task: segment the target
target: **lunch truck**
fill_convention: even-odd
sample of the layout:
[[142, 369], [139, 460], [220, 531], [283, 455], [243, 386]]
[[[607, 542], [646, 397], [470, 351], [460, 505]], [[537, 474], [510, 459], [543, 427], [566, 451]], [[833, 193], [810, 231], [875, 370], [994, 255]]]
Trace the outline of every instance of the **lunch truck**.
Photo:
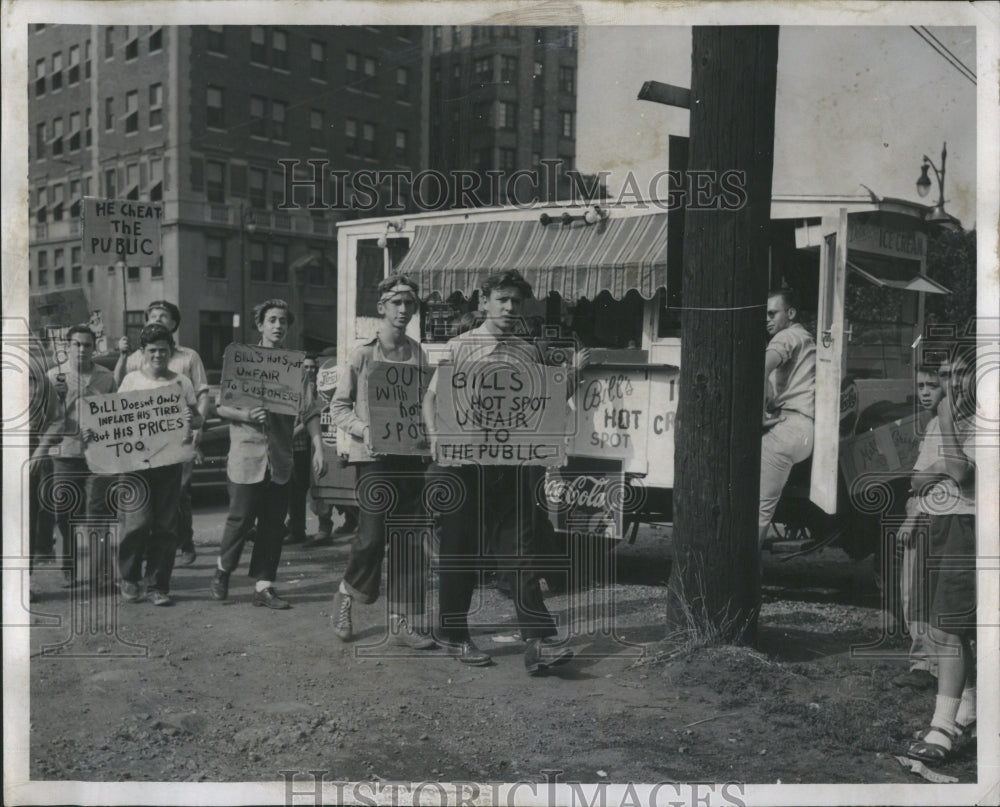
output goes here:
[[[338, 224], [337, 364], [343, 366], [357, 343], [372, 338], [378, 326], [376, 285], [391, 272], [406, 272], [418, 282], [421, 306], [407, 333], [422, 344], [433, 366], [440, 362], [449, 338], [477, 323], [478, 286], [488, 274], [517, 268], [535, 292], [522, 311], [528, 332], [543, 346], [580, 344], [591, 354], [569, 405], [576, 431], [569, 435], [564, 467], [546, 469], [545, 500], [558, 529], [633, 540], [641, 522], [672, 522], [674, 435], [681, 353], [680, 313], [683, 211], [653, 205], [577, 204], [465, 209], [344, 221]], [[800, 294], [817, 347], [815, 446], [812, 458], [793, 469], [767, 546], [777, 551], [804, 551], [836, 542], [857, 558], [878, 548], [879, 525], [853, 505], [851, 486], [867, 472], [912, 466], [916, 443], [913, 430], [915, 344], [923, 332], [926, 295], [949, 293], [925, 273], [931, 210], [908, 201], [857, 197], [777, 197], [772, 201], [770, 287], [794, 287]]]

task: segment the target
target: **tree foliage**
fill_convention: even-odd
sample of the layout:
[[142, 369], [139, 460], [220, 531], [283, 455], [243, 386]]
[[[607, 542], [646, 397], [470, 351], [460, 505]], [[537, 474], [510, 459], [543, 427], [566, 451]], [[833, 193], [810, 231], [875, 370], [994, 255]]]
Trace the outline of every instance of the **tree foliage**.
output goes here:
[[951, 290], [950, 295], [928, 295], [926, 305], [926, 317], [928, 322], [939, 324], [955, 324], [961, 330], [976, 313], [977, 278], [976, 273], [976, 231], [953, 231], [943, 230], [931, 239], [928, 246], [927, 275]]

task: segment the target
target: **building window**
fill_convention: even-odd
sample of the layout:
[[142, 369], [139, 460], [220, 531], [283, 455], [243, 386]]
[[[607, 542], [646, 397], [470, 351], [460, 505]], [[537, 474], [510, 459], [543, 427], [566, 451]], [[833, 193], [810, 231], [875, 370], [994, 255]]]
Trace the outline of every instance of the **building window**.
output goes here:
[[162, 111], [163, 100], [162, 83], [156, 83], [149, 86], [149, 128], [156, 128], [162, 126], [162, 121], [163, 109]]
[[163, 29], [162, 26], [158, 26], [149, 34], [148, 41], [148, 48], [150, 54], [162, 50]]
[[575, 114], [572, 112], [561, 112], [560, 116], [561, 122], [561, 135], [567, 138], [571, 138], [575, 137], [575, 120], [574, 122]]
[[497, 124], [498, 128], [511, 130], [516, 129], [516, 114], [517, 108], [515, 104], [511, 102], [501, 102], [497, 103]]
[[46, 124], [43, 122], [36, 124], [35, 155], [35, 159], [43, 159], [46, 155]]
[[375, 156], [375, 125], [371, 123], [364, 123], [362, 127], [363, 156], [371, 158]]
[[84, 120], [84, 144], [88, 149], [92, 144], [92, 108], [87, 107], [85, 111]]
[[137, 163], [131, 163], [126, 166], [126, 191], [125, 198], [132, 200], [138, 200], [139, 196], [139, 168]]
[[517, 57], [513, 56], [503, 56], [501, 66], [501, 80], [505, 83], [512, 83], [516, 81], [517, 76], [518, 62]]
[[113, 97], [107, 97], [105, 100], [105, 108], [104, 123], [106, 131], [112, 131], [114, 128], [114, 110]]
[[128, 336], [130, 343], [138, 346], [140, 334], [145, 324], [145, 310], [139, 310], [129, 310], [125, 312], [125, 335]]
[[163, 277], [163, 265], [162, 254], [158, 261], [150, 267], [150, 275], [151, 279], [159, 279]]
[[158, 201], [162, 200], [163, 184], [163, 162], [158, 158], [151, 158], [149, 162], [149, 178], [150, 184], [149, 195], [150, 201]]
[[61, 89], [62, 81], [62, 53], [59, 52], [52, 55], [52, 64], [51, 87], [52, 91], [56, 91]]
[[559, 89], [564, 92], [574, 93], [575, 85], [575, 68], [571, 66], [561, 66], [559, 69]]
[[61, 286], [65, 284], [65, 267], [63, 266], [64, 256], [64, 249], [58, 248], [54, 250], [53, 273], [54, 286]]
[[474, 73], [477, 80], [482, 84], [490, 83], [492, 80], [492, 61], [490, 57], [475, 59], [474, 66]]
[[39, 286], [48, 286], [48, 256], [46, 251], [39, 251], [37, 254], [37, 281]]
[[70, 214], [71, 218], [79, 218], [82, 203], [81, 182], [78, 178], [70, 181], [70, 201], [71, 199]]
[[92, 72], [91, 40], [85, 40], [84, 49], [84, 79], [90, 79]]
[[210, 202], [221, 203], [225, 203], [225, 187], [224, 180], [226, 167], [224, 163], [216, 161], [206, 161], [205, 168], [205, 185], [207, 198]]
[[71, 283], [78, 286], [81, 282], [82, 272], [81, 257], [82, 259], [82, 248], [77, 246], [71, 247]]
[[266, 255], [264, 243], [257, 241], [250, 241], [248, 247], [250, 270], [250, 280], [256, 282], [265, 282], [267, 278]]
[[267, 65], [266, 40], [266, 34], [265, 29], [261, 26], [253, 26], [251, 29], [251, 35], [250, 58], [251, 62], [262, 65]]
[[285, 102], [272, 100], [271, 105], [272, 135], [273, 140], [287, 141], [287, 105]]
[[[52, 221], [61, 221], [63, 217], [63, 209], [65, 200], [63, 183], [57, 183], [49, 187], [50, 201], [52, 209]], [[56, 255], [58, 260], [62, 250], [57, 250]]]
[[355, 154], [359, 153], [358, 133], [358, 125], [356, 120], [352, 119], [345, 119], [345, 151], [350, 154]]
[[225, 241], [223, 238], [206, 236], [206, 276], [210, 278], [219, 279], [226, 277], [225, 254]]
[[110, 61], [114, 56], [114, 47], [113, 38], [114, 26], [108, 26], [104, 32], [104, 51], [105, 59]]
[[126, 94], [126, 110], [125, 131], [127, 135], [138, 132], [138, 91], [131, 91]]
[[74, 45], [69, 48], [68, 55], [68, 74], [67, 83], [71, 86], [78, 84], [80, 79], [80, 49], [78, 45]]
[[219, 54], [226, 54], [225, 39], [225, 26], [215, 25], [206, 26], [206, 48], [208, 52]]
[[500, 168], [509, 173], [515, 169], [516, 159], [516, 150], [508, 148], [500, 148]]
[[326, 263], [322, 249], [310, 248], [309, 252], [315, 259], [308, 265], [307, 284], [317, 286], [323, 286], [326, 281], [326, 274], [325, 269]]
[[284, 245], [278, 244], [272, 244], [270, 252], [271, 254], [271, 281], [275, 283], [288, 283], [287, 253], [287, 249]]
[[406, 101], [410, 98], [409, 72], [407, 68], [403, 67], [399, 67], [396, 71], [396, 96], [398, 100]]
[[138, 58], [138, 35], [136, 26], [126, 26], [126, 35], [125, 60], [130, 61]]
[[249, 198], [251, 205], [255, 208], [261, 209], [265, 208], [267, 204], [266, 197], [266, 184], [267, 172], [263, 169], [250, 167], [248, 180], [249, 184]]
[[72, 112], [69, 118], [69, 152], [74, 152], [79, 151], [81, 143], [80, 120], [80, 112]]
[[36, 61], [35, 78], [35, 93], [36, 97], [44, 95], [46, 91], [46, 60], [42, 58]]
[[258, 96], [251, 96], [250, 101], [250, 135], [264, 138], [267, 136], [266, 114], [266, 99]]
[[542, 108], [536, 105], [532, 110], [532, 132], [535, 134], [542, 134]]
[[315, 40], [311, 40], [310, 45], [310, 77], [317, 80], [326, 81], [326, 63], [325, 44], [321, 41]]
[[273, 68], [288, 70], [288, 36], [286, 32], [281, 30], [274, 30], [272, 33], [272, 51], [271, 55]]
[[408, 133], [404, 130], [397, 130], [395, 134], [395, 148], [397, 159], [405, 159], [407, 151], [408, 139]]
[[206, 104], [207, 108], [206, 123], [208, 127], [212, 128], [221, 129], [225, 128], [223, 101], [223, 92], [221, 88], [210, 86], [206, 90]]
[[567, 28], [565, 32], [564, 39], [566, 47], [571, 48], [575, 48], [577, 45], [577, 32], [575, 28]]
[[324, 116], [321, 110], [312, 109], [310, 112], [310, 146], [314, 148], [321, 149], [325, 147], [325, 133]]
[[62, 141], [63, 133], [63, 121], [61, 117], [53, 119], [52, 155], [61, 155], [63, 151], [63, 145]]
[[540, 164], [540, 152], [532, 152], [531, 157], [531, 164], [533, 168], [537, 168]]
[[104, 175], [104, 185], [106, 198], [116, 198], [116, 171], [114, 168], [105, 170]]
[[92, 285], [94, 281], [94, 271], [93, 267], [89, 267], [87, 271], [87, 275], [86, 276], [88, 285]]
[[346, 79], [348, 84], [356, 83], [359, 78], [358, 61], [358, 56], [355, 52], [348, 51], [345, 55], [345, 61]]
[[365, 57], [363, 63], [363, 72], [366, 77], [374, 77], [377, 72], [377, 64], [375, 59], [371, 57]]
[[539, 61], [535, 61], [533, 67], [533, 78], [541, 78], [543, 75], [543, 63]]

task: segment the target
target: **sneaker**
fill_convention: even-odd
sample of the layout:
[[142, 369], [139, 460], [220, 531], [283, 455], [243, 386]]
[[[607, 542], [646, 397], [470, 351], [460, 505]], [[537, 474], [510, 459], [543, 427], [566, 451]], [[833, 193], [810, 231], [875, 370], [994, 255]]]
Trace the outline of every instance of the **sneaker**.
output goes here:
[[435, 640], [428, 635], [418, 632], [412, 627], [404, 616], [393, 614], [389, 616], [389, 626], [390, 640], [396, 645], [421, 650], [431, 649], [437, 646]]
[[190, 550], [181, 550], [179, 565], [184, 566], [190, 566], [195, 563], [197, 556], [196, 552], [192, 549]]
[[123, 599], [127, 602], [133, 603], [143, 600], [143, 592], [142, 587], [138, 584], [123, 580], [120, 584], [120, 592]]
[[351, 640], [353, 627], [351, 617], [352, 595], [345, 594], [338, 590], [334, 597], [333, 604], [333, 609], [334, 613], [332, 617], [334, 633], [340, 640], [345, 642]]
[[220, 601], [226, 600], [228, 596], [228, 590], [230, 573], [216, 568], [214, 576], [211, 582], [211, 593], [213, 598]]
[[154, 589], [147, 591], [146, 599], [155, 606], [169, 606], [173, 605], [173, 601], [169, 596], [169, 595], [157, 589]]

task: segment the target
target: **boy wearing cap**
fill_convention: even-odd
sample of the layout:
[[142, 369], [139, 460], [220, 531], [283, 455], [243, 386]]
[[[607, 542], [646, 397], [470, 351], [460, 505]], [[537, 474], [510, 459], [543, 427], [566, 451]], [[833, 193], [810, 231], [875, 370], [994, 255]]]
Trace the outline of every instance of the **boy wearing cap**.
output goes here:
[[[253, 604], [277, 610], [289, 609], [291, 604], [277, 595], [274, 585], [280, 561], [293, 460], [292, 449], [295, 415], [277, 414], [258, 406], [249, 409], [221, 405], [218, 410], [220, 416], [230, 421], [230, 449], [227, 465], [230, 505], [211, 589], [213, 599], [227, 600], [230, 575], [237, 566], [250, 529], [257, 524], [249, 572], [256, 580]], [[254, 307], [253, 316], [261, 338], [258, 344], [266, 348], [281, 348], [294, 317], [283, 299], [269, 299]], [[319, 419], [321, 409], [310, 392], [311, 387], [304, 383], [299, 415], [313, 442], [312, 469], [317, 478], [326, 475], [326, 464], [322, 449]]]
[[424, 619], [425, 573], [419, 559], [423, 550], [418, 531], [407, 531], [414, 545], [404, 545], [407, 539], [397, 533], [386, 536], [386, 507], [367, 502], [364, 490], [387, 483], [393, 489], [394, 513], [419, 513], [426, 463], [423, 457], [372, 454], [368, 408], [368, 378], [373, 362], [395, 362], [427, 368], [427, 357], [420, 345], [404, 332], [419, 306], [417, 284], [404, 275], [393, 275], [379, 283], [377, 309], [382, 318], [377, 335], [353, 351], [331, 402], [331, 414], [335, 424], [351, 435], [347, 461], [356, 464], [360, 505], [359, 528], [353, 540], [347, 568], [334, 599], [333, 623], [335, 634], [344, 642], [352, 636], [351, 605], [355, 596], [367, 605], [377, 601], [386, 546], [389, 537], [388, 594], [390, 639], [396, 644], [416, 649], [432, 649], [436, 643], [415, 623]]
[[[209, 413], [209, 387], [203, 363], [197, 351], [175, 344], [168, 363], [170, 371], [187, 377], [191, 382], [198, 399], [197, 407], [203, 424]], [[191, 478], [194, 461], [183, 463], [180, 494], [178, 498], [179, 513], [178, 530], [182, 565], [188, 566], [194, 563], [196, 555], [193, 539], [191, 496]], [[146, 309], [146, 324], [158, 324], [166, 327], [174, 339], [181, 319], [178, 307], [170, 301], [158, 300], [149, 304]], [[124, 335], [118, 342], [119, 358], [114, 370], [115, 381], [120, 384], [126, 373], [137, 371], [143, 366], [144, 358], [141, 348], [128, 354], [130, 347], [128, 337]], [[192, 441], [196, 452], [200, 442], [202, 431], [198, 428], [192, 431]]]

